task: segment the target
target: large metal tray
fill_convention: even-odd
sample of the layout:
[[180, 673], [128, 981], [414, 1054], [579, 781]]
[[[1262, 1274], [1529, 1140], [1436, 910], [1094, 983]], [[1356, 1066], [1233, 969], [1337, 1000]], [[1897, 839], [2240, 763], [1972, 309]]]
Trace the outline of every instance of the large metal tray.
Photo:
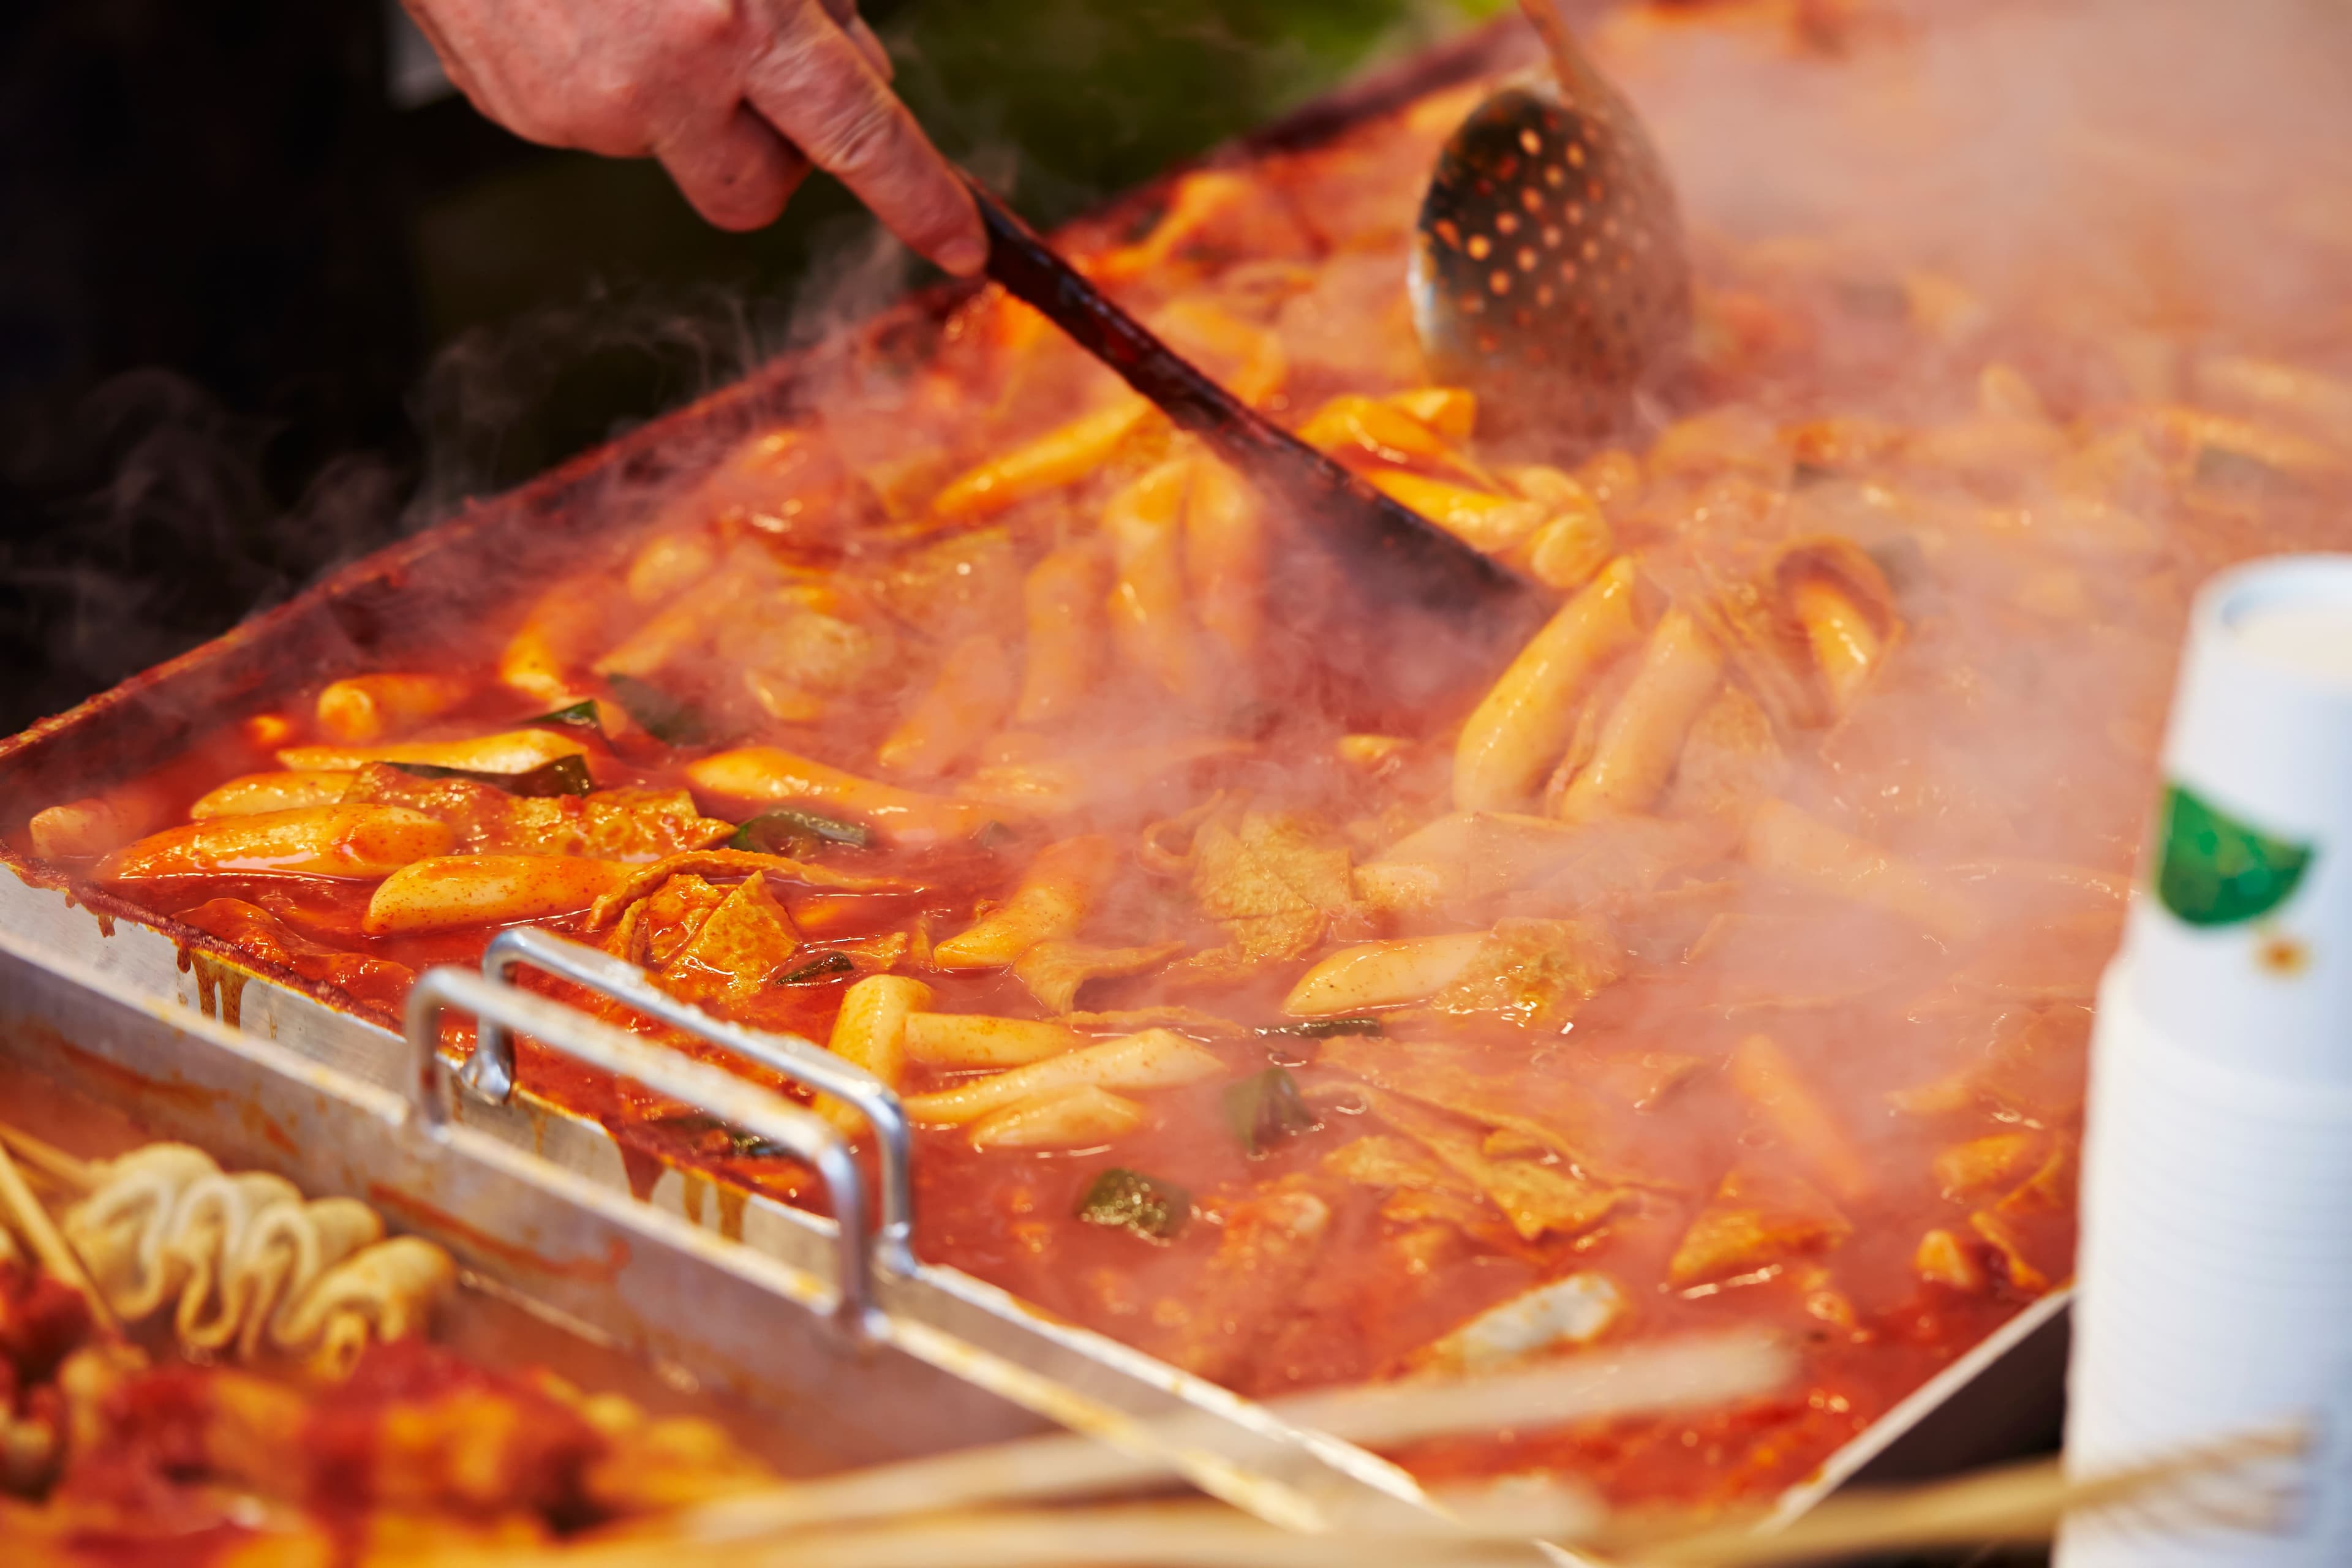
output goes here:
[[[1410, 1493], [1402, 1475], [1360, 1450], [1289, 1431], [1262, 1408], [1112, 1341], [1052, 1320], [970, 1276], [880, 1250], [875, 1304], [940, 1336], [923, 1351], [880, 1332], [862, 1348], [825, 1320], [845, 1294], [832, 1223], [671, 1168], [635, 1203], [618, 1147], [602, 1125], [522, 1094], [503, 1104], [459, 1091], [451, 1127], [431, 1133], [413, 1112], [416, 1067], [395, 1019], [322, 984], [275, 968], [0, 844], [0, 1047], [92, 1083], [128, 1086], [154, 1126], [322, 1189], [373, 1197], [486, 1275], [512, 1280], [552, 1309], [732, 1389], [819, 1391], [846, 1447], [872, 1457], [961, 1444], [1037, 1425], [1040, 1414], [1147, 1416], [1197, 1411], [1275, 1468], [1304, 1454], [1330, 1483]], [[32, 810], [102, 788], [183, 749], [205, 729], [335, 676], [393, 664], [414, 650], [420, 626], [509, 609], [509, 585], [635, 521], [667, 488], [690, 481], [743, 433], [790, 415], [835, 344], [782, 363], [356, 565], [220, 638], [0, 744], [0, 827], [17, 841]], [[1875, 1425], [1784, 1500], [1790, 1512], [1853, 1480], [1927, 1474], [2027, 1447], [2055, 1429], [2065, 1307], [2063, 1294], [2033, 1305]], [[1318, 106], [1220, 155], [1236, 158], [1315, 143], [1430, 91], [1517, 65], [1530, 53], [1522, 31], [1486, 28]], [[856, 331], [870, 339], [935, 321], [958, 297], [952, 289], [916, 297]], [[1149, 186], [1091, 223], [1123, 225], [1160, 198]], [[1028, 1407], [975, 1391], [976, 1377]]]
[[[1099, 1337], [1037, 1316], [1002, 1291], [894, 1248], [887, 1222], [872, 1240], [855, 1218], [870, 1205], [830, 1127], [738, 1080], [713, 1091], [675, 1057], [637, 1076], [805, 1152], [828, 1181], [850, 1227], [753, 1194], [724, 1195], [705, 1178], [673, 1170], [667, 1205], [634, 1200], [604, 1129], [545, 1104], [491, 1105], [449, 1088], [434, 1059], [440, 1012], [453, 1006], [583, 1054], [604, 1032], [616, 1052], [668, 1055], [540, 997], [464, 971], [435, 970], [418, 991], [407, 1036], [384, 1040], [393, 1071], [356, 1077], [179, 1002], [140, 1005], [84, 963], [32, 943], [0, 918], [0, 1084], [36, 1077], [121, 1114], [150, 1135], [199, 1142], [234, 1166], [276, 1170], [310, 1191], [359, 1196], [455, 1252], [474, 1278], [558, 1327], [661, 1368], [667, 1378], [789, 1419], [824, 1465], [871, 1462], [1016, 1435], [1056, 1420], [1118, 1440], [1138, 1424], [1183, 1415], [1192, 1445], [1228, 1470], [1276, 1479], [1312, 1494], [1343, 1489], [1415, 1505], [1412, 1481], [1380, 1459]], [[2036, 1302], [1923, 1386], [1780, 1500], [1782, 1521], [1849, 1484], [1919, 1479], [2031, 1449], [2054, 1436], [2067, 1324], [2063, 1292]], [[489, 961], [565, 963], [564, 944], [533, 933]], [[217, 999], [238, 977], [225, 971], [198, 987]]]
[[[1419, 1489], [1394, 1467], [1121, 1346], [1037, 1315], [995, 1287], [913, 1260], [888, 1223], [868, 1232], [864, 1177], [832, 1125], [775, 1094], [530, 993], [458, 968], [429, 971], [412, 999], [409, 1038], [392, 1042], [393, 1073], [359, 1078], [215, 1018], [129, 998], [89, 968], [0, 931], [0, 1084], [35, 1079], [121, 1114], [147, 1135], [197, 1142], [234, 1167], [275, 1170], [313, 1194], [345, 1194], [373, 1203], [396, 1227], [441, 1242], [476, 1277], [543, 1318], [751, 1406], [806, 1417], [821, 1410], [824, 1457], [842, 1464], [902, 1458], [1064, 1424], [1124, 1447], [1154, 1446], [1147, 1425], [1183, 1418], [1188, 1476], [1232, 1496], [1230, 1475], [1417, 1506]], [[719, 1226], [707, 1227], [678, 1172], [668, 1205], [633, 1198], [611, 1142], [595, 1124], [543, 1105], [493, 1107], [448, 1085], [436, 1059], [441, 1014], [450, 1009], [501, 1023], [793, 1149], [826, 1179], [840, 1221], [752, 1194], [709, 1188]], [[833, 1087], [855, 1095], [856, 1069], [835, 1066]]]

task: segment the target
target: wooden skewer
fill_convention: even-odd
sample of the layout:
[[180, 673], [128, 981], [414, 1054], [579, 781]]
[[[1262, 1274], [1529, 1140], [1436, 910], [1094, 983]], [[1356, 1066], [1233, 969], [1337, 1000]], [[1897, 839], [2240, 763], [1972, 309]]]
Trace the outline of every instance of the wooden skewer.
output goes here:
[[1731, 1331], [1509, 1366], [1487, 1374], [1458, 1379], [1415, 1380], [1335, 1390], [1275, 1402], [1272, 1407], [1288, 1422], [1372, 1447], [1391, 1446], [1438, 1434], [1533, 1426], [1555, 1426], [1597, 1418], [1711, 1407], [1772, 1392], [1795, 1374], [1796, 1360], [1779, 1338], [1759, 1331]]
[[89, 1194], [98, 1184], [93, 1163], [72, 1156], [58, 1147], [14, 1127], [0, 1124], [0, 1145], [13, 1151], [22, 1163], [79, 1195]]
[[1931, 1484], [1832, 1498], [1777, 1531], [1759, 1528], [1761, 1520], [1717, 1525], [1620, 1554], [1612, 1560], [1632, 1568], [1750, 1568], [1864, 1553], [1995, 1542], [2023, 1543], [2048, 1540], [2066, 1515], [2134, 1506], [2160, 1498], [2188, 1505], [2182, 1511], [2220, 1522], [2225, 1498], [2196, 1495], [2188, 1484], [2231, 1478], [2241, 1484], [2228, 1492], [2238, 1497], [2247, 1491], [2248, 1471], [2265, 1461], [2292, 1458], [2307, 1452], [2312, 1435], [2298, 1426], [2245, 1435], [2092, 1475], [2069, 1479], [2057, 1458], [2000, 1468]]
[[1155, 1568], [1359, 1568], [1369, 1560], [1387, 1568], [1539, 1568], [1545, 1560], [1532, 1542], [1416, 1539], [1357, 1533], [1314, 1536], [1290, 1535], [1206, 1503], [1150, 1508], [980, 1511], [808, 1536], [727, 1555], [726, 1568], [928, 1568], [950, 1561], [961, 1568], [1077, 1568], [1091, 1564], [1148, 1564]]
[[[1065, 1425], [1076, 1441], [1111, 1452], [1153, 1474], [1174, 1471], [1202, 1491], [1288, 1531], [1314, 1532], [1328, 1527], [1321, 1507], [1300, 1489], [1169, 1424], [1150, 1422], [1067, 1388], [1013, 1361], [982, 1351], [919, 1322], [899, 1320], [893, 1322], [891, 1335], [903, 1350], [927, 1344], [926, 1359], [937, 1365], [952, 1367], [961, 1378]], [[1395, 1479], [1409, 1488], [1410, 1480], [1399, 1474]]]
[[1071, 1509], [960, 1510], [752, 1541], [698, 1546], [673, 1533], [472, 1556], [436, 1556], [436, 1568], [667, 1568], [688, 1556], [706, 1568], [931, 1568], [947, 1562], [960, 1568], [1081, 1568], [1085, 1565], [1147, 1565], [1150, 1568], [1359, 1568], [1371, 1561], [1385, 1568], [1542, 1568], [1546, 1558], [1525, 1538], [1485, 1539], [1458, 1532], [1445, 1536], [1349, 1531], [1311, 1535], [1288, 1532], [1212, 1500]]
[[[1791, 1364], [1785, 1350], [1769, 1338], [1745, 1333], [1625, 1350], [1616, 1355], [1579, 1357], [1472, 1380], [1403, 1384], [1273, 1403], [1270, 1408], [1286, 1422], [1361, 1444], [1395, 1444], [1443, 1432], [1570, 1422], [1669, 1409], [1711, 1406], [1769, 1391], [1786, 1380]], [[704, 1540], [734, 1539], [859, 1520], [1107, 1491], [1163, 1478], [1168, 1466], [1076, 1436], [1059, 1435], [1003, 1443], [934, 1458], [893, 1463], [722, 1500], [689, 1511], [677, 1527]], [[1200, 1431], [1180, 1417], [1159, 1425], [1171, 1448], [1198, 1442]]]
[[[697, 1543], [673, 1528], [662, 1532], [493, 1557], [436, 1559], [436, 1568], [512, 1568], [517, 1563], [562, 1568], [666, 1568], [689, 1552], [707, 1568], [926, 1568], [948, 1561], [961, 1568], [1072, 1568], [1083, 1564], [1169, 1568], [1355, 1568], [1372, 1561], [1386, 1568], [1531, 1568], [1544, 1562], [1536, 1545], [1507, 1531], [1431, 1522], [1429, 1531], [1341, 1530], [1320, 1535], [1290, 1534], [1212, 1501], [1201, 1500], [1088, 1508], [961, 1510], [749, 1541]], [[2310, 1436], [2300, 1429], [2259, 1433], [2069, 1481], [2053, 1461], [2003, 1468], [1942, 1482], [1829, 1502], [1777, 1533], [1759, 1533], [1762, 1516], [1678, 1535], [1608, 1560], [1622, 1568], [1740, 1568], [1927, 1547], [2047, 1539], [2065, 1514], [2187, 1500], [2199, 1518], [2223, 1518], [2219, 1498], [2195, 1496], [2195, 1484], [2245, 1479], [2249, 1467], [2305, 1452]]]
[[122, 1331], [119, 1321], [79, 1258], [26, 1184], [5, 1143], [0, 1143], [0, 1206], [30, 1246], [36, 1257], [54, 1277], [79, 1292], [85, 1299], [93, 1321], [108, 1339], [121, 1339]]

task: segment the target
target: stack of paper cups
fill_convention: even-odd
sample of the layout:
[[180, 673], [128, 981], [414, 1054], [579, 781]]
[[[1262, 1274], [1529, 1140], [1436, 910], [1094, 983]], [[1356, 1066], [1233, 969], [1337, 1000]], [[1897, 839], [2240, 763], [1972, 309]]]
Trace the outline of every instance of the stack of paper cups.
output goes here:
[[2158, 1564], [2352, 1565], [2352, 556], [2275, 558], [2223, 574], [2199, 597], [2164, 752], [2165, 781], [2147, 874], [2102, 991], [2094, 1044], [2067, 1436], [2069, 1469], [2095, 1472], [2299, 1419], [2308, 1423], [2317, 1447], [2290, 1472], [2296, 1499], [2272, 1531], [2255, 1534], [2208, 1517], [2214, 1493], [2069, 1521], [2060, 1542], [2061, 1568]]

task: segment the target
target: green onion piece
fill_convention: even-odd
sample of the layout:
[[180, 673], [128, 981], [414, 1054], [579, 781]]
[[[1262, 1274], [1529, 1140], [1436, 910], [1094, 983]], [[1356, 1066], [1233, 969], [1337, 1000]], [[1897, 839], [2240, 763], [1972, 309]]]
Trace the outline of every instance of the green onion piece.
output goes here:
[[1344, 1016], [1310, 1020], [1296, 1024], [1271, 1026], [1258, 1031], [1263, 1036], [1281, 1036], [1311, 1038], [1324, 1038], [1346, 1036], [1379, 1036], [1385, 1033], [1381, 1020], [1373, 1016]]
[[2303, 488], [2295, 477], [2258, 457], [2231, 448], [2207, 444], [2199, 448], [2192, 481], [2201, 486], [2260, 491], [2294, 490]]
[[576, 753], [554, 759], [540, 767], [514, 776], [508, 787], [515, 795], [528, 796], [585, 795], [593, 792], [595, 786], [585, 758]]
[[1889, 537], [1866, 552], [1886, 578], [1890, 588], [1900, 597], [1913, 595], [1933, 587], [1934, 573], [1924, 550], [1916, 537], [1906, 534]]
[[641, 679], [616, 673], [606, 678], [607, 684], [624, 709], [656, 739], [675, 747], [699, 743], [708, 738], [709, 728], [702, 715], [693, 705]]
[[1275, 1143], [1295, 1134], [1314, 1131], [1320, 1125], [1286, 1069], [1274, 1066], [1228, 1086], [1223, 1094], [1223, 1106], [1228, 1124], [1251, 1158], [1259, 1157]]
[[786, 854], [793, 846], [813, 839], [860, 848], [870, 847], [873, 837], [871, 830], [864, 825], [834, 819], [801, 810], [787, 808], [766, 813], [741, 825], [727, 845], [731, 848], [772, 854]]
[[814, 836], [796, 830], [778, 814], [768, 814], [751, 819], [739, 826], [725, 846], [730, 849], [767, 854], [795, 856], [813, 843]]
[[1910, 312], [1909, 296], [1899, 283], [1869, 279], [1854, 279], [1839, 284], [1836, 290], [1841, 302], [1848, 310], [1857, 315], [1885, 319], [1902, 319]]
[[1192, 1215], [1192, 1194], [1181, 1186], [1115, 1166], [1101, 1173], [1089, 1186], [1074, 1213], [1084, 1223], [1124, 1228], [1147, 1240], [1164, 1243], [1181, 1234]]
[[520, 797], [541, 797], [589, 795], [596, 789], [584, 758], [574, 754], [562, 757], [526, 772], [507, 773], [476, 771], [411, 763], [394, 763], [389, 765], [408, 775], [428, 779], [460, 779], [488, 785]]
[[981, 826], [972, 836], [972, 841], [980, 847], [992, 851], [1002, 848], [1014, 842], [1016, 836], [1001, 822], [991, 820]]
[[828, 952], [786, 975], [775, 984], [787, 986], [812, 984], [833, 976], [856, 973], [856, 965], [846, 954], [836, 951]]
[[729, 1128], [727, 1131], [730, 1145], [730, 1152], [736, 1158], [772, 1158], [792, 1156], [794, 1152], [785, 1146], [758, 1135]]
[[723, 1134], [729, 1145], [728, 1153], [735, 1158], [770, 1158], [792, 1155], [793, 1151], [766, 1138], [733, 1128], [705, 1113], [685, 1112], [652, 1119], [651, 1124], [689, 1140], [714, 1131]]
[[579, 702], [523, 721], [526, 726], [554, 726], [585, 730], [602, 737], [604, 733], [594, 700], [585, 698]]
[[1791, 489], [1802, 489], [1839, 478], [1839, 470], [1833, 468], [1801, 459], [1793, 463], [1791, 470]]

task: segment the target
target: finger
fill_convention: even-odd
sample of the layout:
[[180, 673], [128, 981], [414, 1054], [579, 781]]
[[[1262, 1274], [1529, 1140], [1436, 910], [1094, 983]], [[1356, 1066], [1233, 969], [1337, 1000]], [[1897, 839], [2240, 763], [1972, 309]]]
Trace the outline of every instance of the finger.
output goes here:
[[887, 48], [858, 13], [857, 0], [819, 0], [825, 14], [843, 29], [877, 76], [886, 83], [894, 79], [895, 68]]
[[452, 84], [463, 91], [468, 91], [466, 83], [470, 75], [464, 62], [441, 28], [437, 20], [418, 0], [403, 0], [403, 7], [414, 26], [427, 42]]
[[439, 21], [419, 0], [402, 0], [404, 8], [435, 53], [449, 80], [483, 117], [524, 136], [515, 126], [517, 116], [512, 107], [472, 69], [463, 51]]
[[725, 230], [748, 231], [772, 224], [810, 170], [809, 162], [750, 108], [739, 105], [727, 121], [656, 150], [656, 156], [691, 205], [711, 224]]
[[884, 44], [863, 19], [854, 14], [844, 24], [845, 31], [875, 72], [886, 84], [895, 79], [895, 67]]
[[780, 16], [777, 34], [749, 67], [743, 92], [752, 106], [816, 164], [842, 179], [902, 240], [951, 272], [977, 272], [985, 259], [985, 241], [975, 207], [953, 170], [863, 58], [856, 43], [812, 0], [803, 0]]

